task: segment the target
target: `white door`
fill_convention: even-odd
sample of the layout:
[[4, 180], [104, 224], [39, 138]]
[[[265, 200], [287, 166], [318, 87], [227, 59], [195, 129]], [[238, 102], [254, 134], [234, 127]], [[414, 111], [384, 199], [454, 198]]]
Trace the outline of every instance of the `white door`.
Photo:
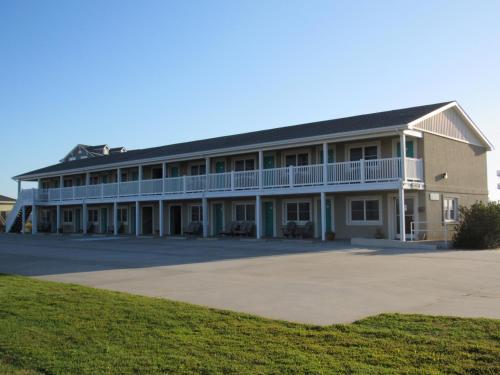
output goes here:
[[[406, 197], [405, 200], [405, 214], [404, 212], [405, 220], [405, 228], [406, 238], [412, 240], [411, 231], [411, 223], [416, 221], [415, 217], [416, 213], [416, 206], [415, 208], [416, 199], [413, 197]], [[399, 239], [400, 237], [400, 215], [399, 198], [395, 197], [394, 199], [395, 217], [395, 228], [396, 238]]]

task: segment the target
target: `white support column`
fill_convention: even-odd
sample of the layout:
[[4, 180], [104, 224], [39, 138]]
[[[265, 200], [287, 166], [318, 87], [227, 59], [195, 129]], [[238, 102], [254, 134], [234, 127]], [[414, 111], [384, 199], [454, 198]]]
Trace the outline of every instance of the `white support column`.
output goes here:
[[82, 222], [83, 234], [87, 234], [88, 222], [88, 215], [87, 204], [83, 203], [85, 204], [82, 204], [82, 217], [83, 215]]
[[63, 176], [59, 176], [59, 200], [62, 201], [62, 189], [64, 185], [63, 180]]
[[162, 162], [162, 177], [163, 179], [167, 178], [167, 164], [164, 162]]
[[24, 234], [25, 234], [25, 230], [26, 218], [26, 207], [24, 204], [22, 207], [22, 216], [21, 229], [21, 233]]
[[56, 207], [56, 230], [58, 234], [60, 234], [61, 220], [61, 207], [62, 206], [58, 205]]
[[205, 174], [207, 175], [211, 173], [210, 170], [210, 159], [211, 158], [207, 157], [205, 159], [206, 172]]
[[121, 168], [118, 168], [117, 171], [117, 176], [116, 180], [117, 184], [117, 196], [120, 196], [120, 186], [122, 181], [121, 176]]
[[31, 215], [32, 219], [32, 234], [37, 234], [38, 224], [38, 212], [37, 207], [34, 203], [32, 206], [32, 211]]
[[326, 229], [327, 231], [326, 224], [326, 194], [325, 192], [321, 192], [320, 198], [321, 214], [321, 240], [324, 241], [326, 240]]
[[87, 172], [85, 175], [85, 185], [90, 185], [90, 173]]
[[399, 210], [400, 230], [400, 241], [405, 242], [406, 240], [405, 216], [405, 197], [404, 188], [402, 185], [399, 190]]
[[18, 182], [18, 198], [19, 200], [20, 196], [22, 188], [22, 181], [20, 180], [16, 181]]
[[138, 236], [140, 235], [140, 206], [138, 201], [136, 201], [135, 204], [135, 231], [136, 231], [135, 235]]
[[259, 177], [259, 188], [262, 189], [263, 187], [263, 176], [264, 164], [263, 151], [261, 150], [259, 150], [258, 155], [258, 159]]
[[259, 239], [262, 237], [262, 211], [261, 196], [257, 194], [256, 199], [255, 212], [256, 232], [256, 238]]
[[114, 235], [117, 236], [118, 234], [118, 206], [116, 200], [113, 204], [113, 215]]
[[203, 237], [208, 237], [208, 228], [209, 224], [208, 219], [209, 218], [208, 211], [208, 201], [206, 197], [205, 196], [202, 200], [203, 228]]
[[141, 187], [143, 176], [143, 170], [142, 165], [139, 165], [138, 168], [138, 194], [141, 195]]
[[332, 196], [330, 200], [331, 204], [331, 228], [332, 232], [336, 233], [336, 229], [335, 214], [335, 196]]
[[401, 164], [401, 179], [402, 183], [406, 182], [406, 136], [404, 132], [401, 132], [400, 137], [400, 144]]
[[163, 200], [159, 200], [159, 236], [162, 237], [164, 236], [164, 209]]
[[328, 145], [327, 143], [323, 143], [322, 153], [323, 155], [323, 184], [327, 185], [328, 167]]

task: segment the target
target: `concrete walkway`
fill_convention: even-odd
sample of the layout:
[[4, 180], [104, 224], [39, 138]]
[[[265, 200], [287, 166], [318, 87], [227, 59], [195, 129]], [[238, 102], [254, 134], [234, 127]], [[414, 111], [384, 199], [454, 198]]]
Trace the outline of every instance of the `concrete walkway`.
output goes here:
[[267, 317], [316, 324], [328, 324], [353, 321], [371, 315], [387, 312], [416, 313], [478, 317], [500, 318], [500, 251], [471, 251], [374, 249], [352, 248], [346, 242], [318, 243], [297, 241], [177, 240], [144, 238], [74, 237], [60, 236], [0, 235], [0, 272], [22, 274], [48, 280], [76, 283], [95, 287], [178, 300], [218, 308], [251, 313]]

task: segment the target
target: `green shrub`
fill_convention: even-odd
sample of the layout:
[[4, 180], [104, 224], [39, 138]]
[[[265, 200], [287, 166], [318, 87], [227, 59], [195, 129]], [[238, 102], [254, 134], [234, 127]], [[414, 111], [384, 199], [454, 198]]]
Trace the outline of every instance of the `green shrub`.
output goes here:
[[478, 202], [469, 207], [460, 207], [460, 218], [456, 233], [453, 238], [455, 248], [483, 249], [500, 247], [500, 203], [496, 202], [490, 202], [488, 203]]

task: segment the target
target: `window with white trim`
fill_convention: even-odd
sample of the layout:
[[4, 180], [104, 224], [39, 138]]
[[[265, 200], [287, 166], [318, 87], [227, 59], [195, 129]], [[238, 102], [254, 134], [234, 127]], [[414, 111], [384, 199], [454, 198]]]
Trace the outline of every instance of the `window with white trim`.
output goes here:
[[88, 222], [97, 223], [98, 221], [98, 210], [96, 209], [88, 209]]
[[349, 161], [357, 161], [362, 159], [369, 160], [378, 159], [379, 155], [379, 148], [378, 144], [365, 144], [367, 145], [351, 146], [348, 149], [348, 153]]
[[250, 158], [246, 159], [241, 159], [235, 160], [234, 165], [234, 170], [237, 171], [246, 171], [255, 170], [255, 159], [253, 158]]
[[238, 203], [234, 205], [234, 215], [235, 221], [243, 222], [244, 221], [255, 221], [255, 204], [251, 203]]
[[295, 153], [290, 153], [285, 155], [285, 165], [286, 167], [293, 166], [302, 166], [309, 165], [309, 153], [307, 152], [299, 152]]
[[191, 165], [190, 168], [190, 175], [202, 175], [206, 174], [206, 165], [204, 162], [203, 164]]
[[71, 209], [64, 209], [63, 212], [63, 223], [66, 224], [72, 224], [73, 222], [73, 210]]
[[200, 205], [192, 205], [190, 209], [191, 211], [191, 222], [202, 222], [203, 220], [203, 215], [202, 206]]
[[128, 208], [124, 207], [122, 207], [117, 209], [118, 219], [119, 222], [122, 223], [127, 223], [128, 221]]
[[348, 215], [347, 220], [348, 224], [357, 225], [378, 225], [382, 224], [382, 205], [381, 198], [375, 197], [367, 197], [365, 198], [348, 198], [347, 203], [347, 213]]
[[290, 201], [285, 203], [285, 223], [291, 221], [299, 223], [303, 223], [311, 221], [311, 206], [310, 202], [300, 201]]
[[443, 214], [445, 222], [454, 222], [458, 221], [458, 198], [445, 197], [443, 200]]

